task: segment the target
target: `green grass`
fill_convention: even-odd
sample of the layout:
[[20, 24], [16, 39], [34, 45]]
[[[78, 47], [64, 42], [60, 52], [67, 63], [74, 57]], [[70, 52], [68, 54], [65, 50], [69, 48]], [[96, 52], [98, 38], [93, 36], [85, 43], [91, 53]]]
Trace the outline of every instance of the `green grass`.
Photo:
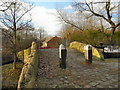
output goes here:
[[12, 63], [8, 64], [2, 66], [2, 88], [11, 88], [9, 87], [16, 88], [17, 87], [17, 83], [19, 79], [20, 74], [23, 66], [23, 63], [19, 62], [17, 62], [16, 67], [15, 71], [14, 69], [13, 71], [13, 64]]

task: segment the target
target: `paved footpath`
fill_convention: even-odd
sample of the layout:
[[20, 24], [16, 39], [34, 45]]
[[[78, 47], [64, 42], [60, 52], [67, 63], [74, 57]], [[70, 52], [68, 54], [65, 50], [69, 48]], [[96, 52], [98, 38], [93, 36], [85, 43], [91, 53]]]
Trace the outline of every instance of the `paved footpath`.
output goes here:
[[37, 77], [35, 85], [36, 88], [118, 88], [118, 59], [108, 59], [104, 61], [98, 61], [94, 60], [92, 64], [90, 65], [85, 64], [84, 55], [80, 53], [73, 49], [68, 49], [67, 52], [67, 67], [68, 68], [64, 69], [59, 68], [59, 64], [58, 49], [47, 49], [45, 50], [40, 50], [39, 53], [39, 65]]

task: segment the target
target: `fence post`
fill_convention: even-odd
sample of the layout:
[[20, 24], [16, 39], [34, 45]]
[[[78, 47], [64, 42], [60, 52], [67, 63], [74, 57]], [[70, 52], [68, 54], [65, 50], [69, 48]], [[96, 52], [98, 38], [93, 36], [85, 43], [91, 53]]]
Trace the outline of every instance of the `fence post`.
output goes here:
[[87, 45], [84, 47], [85, 53], [85, 59], [86, 63], [92, 63], [92, 46], [91, 45]]
[[59, 49], [59, 54], [60, 64], [60, 68], [65, 69], [66, 67], [66, 63], [67, 51], [63, 44], [60, 44]]

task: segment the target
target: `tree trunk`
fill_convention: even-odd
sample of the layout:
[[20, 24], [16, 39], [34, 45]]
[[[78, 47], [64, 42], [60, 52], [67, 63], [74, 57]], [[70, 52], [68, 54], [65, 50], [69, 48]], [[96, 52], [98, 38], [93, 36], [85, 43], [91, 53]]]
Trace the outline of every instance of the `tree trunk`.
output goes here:
[[103, 20], [100, 20], [101, 28], [101, 32], [105, 33], [104, 32], [104, 27], [102, 21]]
[[13, 37], [14, 47], [13, 46], [14, 50], [13, 48], [14, 52], [14, 56], [13, 69], [16, 69], [16, 61], [17, 57], [16, 52], [16, 12], [15, 14], [16, 3], [14, 3], [14, 13], [13, 17], [14, 23], [13, 21], [13, 26], [14, 30], [13, 28], [13, 33], [14, 39]]
[[112, 28], [111, 31], [110, 42], [112, 45], [113, 37], [114, 33], [116, 28]]
[[26, 40], [28, 36], [27, 35], [27, 28], [26, 31]]
[[16, 61], [17, 57], [16, 52], [16, 30], [14, 30], [14, 60], [13, 65], [13, 69], [16, 69]]

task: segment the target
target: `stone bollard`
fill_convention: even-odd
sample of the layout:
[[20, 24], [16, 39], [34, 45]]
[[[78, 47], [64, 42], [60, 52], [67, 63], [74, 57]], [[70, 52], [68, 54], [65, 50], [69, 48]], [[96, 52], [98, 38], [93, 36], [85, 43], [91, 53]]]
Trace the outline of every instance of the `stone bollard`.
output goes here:
[[84, 47], [85, 53], [85, 59], [86, 63], [92, 63], [92, 46], [91, 45], [87, 45]]
[[31, 53], [33, 53], [37, 48], [37, 46], [35, 42], [33, 40], [31, 48]]
[[60, 64], [60, 68], [65, 69], [66, 67], [66, 63], [67, 51], [63, 44], [60, 44], [59, 48], [59, 52]]

